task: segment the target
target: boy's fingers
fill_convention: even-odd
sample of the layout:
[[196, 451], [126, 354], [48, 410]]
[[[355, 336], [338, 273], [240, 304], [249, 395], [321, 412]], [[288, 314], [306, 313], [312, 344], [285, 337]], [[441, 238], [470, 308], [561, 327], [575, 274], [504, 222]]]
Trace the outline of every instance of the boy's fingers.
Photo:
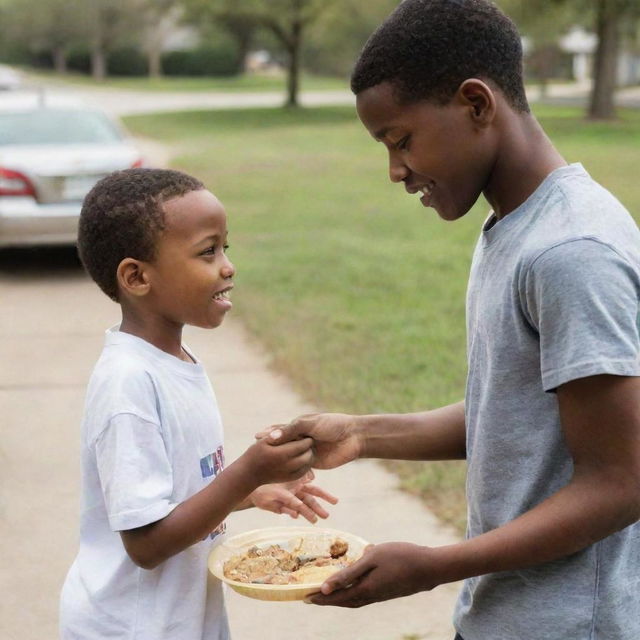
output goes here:
[[307, 483], [311, 482], [315, 479], [315, 475], [313, 471], [313, 470], [310, 469], [302, 478], [301, 480], [305, 483]]
[[303, 427], [298, 420], [295, 420], [286, 425], [274, 425], [257, 433], [255, 437], [258, 439], [265, 439], [271, 444], [281, 444], [299, 439], [301, 435], [305, 435], [302, 432]]
[[310, 522], [314, 524], [317, 520], [317, 517], [313, 509], [309, 506], [303, 501], [299, 499], [294, 496], [291, 496], [285, 508], [289, 510], [295, 510], [297, 518], [298, 513]]
[[333, 575], [324, 582], [321, 586], [321, 593], [324, 595], [328, 595], [338, 590], [345, 589], [352, 585], [365, 574], [369, 571], [369, 567], [360, 566], [356, 563], [350, 567], [348, 567]]
[[256, 433], [253, 437], [257, 440], [261, 440], [267, 438], [271, 435], [271, 440], [277, 440], [281, 437], [282, 433], [282, 428], [287, 425], [281, 424], [277, 424], [266, 428]]
[[330, 514], [323, 508], [321, 504], [316, 501], [313, 497], [309, 496], [305, 498], [304, 497], [303, 501], [317, 516], [324, 519], [328, 518]]
[[286, 449], [287, 453], [291, 454], [293, 456], [311, 451], [313, 443], [313, 439], [308, 437], [288, 442], [279, 445]]
[[300, 490], [300, 492], [318, 497], [322, 499], [331, 504], [337, 504], [339, 500], [337, 497], [331, 494], [319, 487], [315, 485], [304, 485]]

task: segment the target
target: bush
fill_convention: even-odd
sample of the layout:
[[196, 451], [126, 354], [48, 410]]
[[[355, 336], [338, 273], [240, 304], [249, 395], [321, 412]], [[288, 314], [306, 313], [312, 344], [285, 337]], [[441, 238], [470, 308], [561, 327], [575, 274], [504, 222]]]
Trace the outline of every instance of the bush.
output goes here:
[[40, 69], [49, 69], [53, 68], [53, 59], [50, 51], [36, 51], [27, 53], [22, 61], [16, 59], [16, 62], [21, 62], [26, 63], [35, 68]]
[[203, 46], [195, 49], [169, 52], [164, 54], [162, 58], [163, 71], [165, 75], [172, 76], [228, 76], [237, 75], [241, 70], [241, 63], [236, 48], [231, 46]]
[[91, 57], [89, 49], [83, 46], [79, 46], [77, 47], [73, 47], [69, 50], [67, 58], [67, 68], [71, 71], [76, 71], [81, 73], [90, 74], [91, 72]]
[[116, 76], [145, 76], [148, 72], [148, 67], [147, 60], [143, 53], [138, 49], [134, 47], [124, 47], [115, 50], [108, 55], [107, 62], [107, 70], [109, 75]]

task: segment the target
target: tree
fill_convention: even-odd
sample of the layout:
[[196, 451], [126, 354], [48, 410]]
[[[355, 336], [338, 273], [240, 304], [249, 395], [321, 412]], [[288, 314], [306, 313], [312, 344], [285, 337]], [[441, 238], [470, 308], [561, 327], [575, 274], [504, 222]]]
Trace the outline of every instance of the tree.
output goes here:
[[342, 2], [333, 4], [323, 13], [319, 20], [310, 27], [303, 58], [305, 67], [315, 72], [345, 77], [349, 75], [359, 54], [367, 39], [381, 23], [398, 5], [398, 0], [343, 0]]
[[241, 26], [249, 35], [252, 27], [261, 27], [269, 31], [284, 50], [287, 57], [287, 93], [286, 106], [298, 106], [298, 101], [302, 46], [309, 27], [331, 6], [339, 0], [271, 0], [267, 2], [260, 0], [186, 0], [193, 10], [205, 10], [223, 25], [234, 30], [237, 35]]
[[[616, 116], [614, 99], [617, 79], [617, 64], [620, 49], [622, 25], [636, 22], [640, 16], [640, 3], [636, 0], [525, 0], [503, 0], [499, 3], [521, 26], [524, 33], [530, 26], [561, 6], [574, 14], [576, 23], [585, 25], [585, 19], [599, 38], [595, 56], [593, 82], [587, 113], [589, 118], [600, 119], [610, 119]], [[556, 32], [558, 25], [549, 20], [550, 33]]]
[[117, 46], [144, 27], [144, 7], [143, 0], [85, 0], [88, 20], [86, 33], [90, 45], [92, 74], [94, 79], [100, 81], [107, 76], [107, 54]]
[[637, 20], [640, 15], [640, 9], [636, 0], [595, 0], [596, 8], [596, 31], [598, 42], [594, 64], [594, 83], [590, 98], [588, 110], [588, 116], [593, 119], [611, 119], [616, 117], [614, 98], [617, 80], [617, 67], [623, 24], [627, 21]]
[[144, 29], [144, 40], [143, 47], [147, 56], [149, 76], [156, 78], [162, 76], [162, 50], [167, 38], [172, 32], [180, 21], [184, 8], [179, 4], [179, 0], [146, 0], [141, 7], [143, 15]]
[[85, 23], [82, 8], [82, 0], [48, 0], [44, 3], [37, 0], [14, 0], [5, 2], [2, 20], [3, 31], [2, 36], [5, 40], [20, 44], [33, 52], [50, 52], [56, 72], [62, 73], [66, 72], [66, 61], [69, 47], [84, 37]]

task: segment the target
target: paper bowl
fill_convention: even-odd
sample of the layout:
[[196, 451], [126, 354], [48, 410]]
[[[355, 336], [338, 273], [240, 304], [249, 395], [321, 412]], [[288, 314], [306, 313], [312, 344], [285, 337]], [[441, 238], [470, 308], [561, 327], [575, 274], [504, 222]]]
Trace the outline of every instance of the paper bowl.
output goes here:
[[211, 573], [240, 594], [252, 598], [269, 601], [289, 601], [302, 600], [308, 595], [319, 591], [322, 582], [279, 585], [248, 583], [231, 580], [224, 575], [223, 566], [230, 557], [244, 553], [253, 546], [264, 547], [276, 544], [289, 551], [297, 547], [302, 540], [301, 552], [307, 554], [325, 553], [332, 542], [338, 537], [349, 544], [347, 556], [351, 561], [359, 558], [369, 543], [355, 535], [337, 530], [307, 526], [297, 526], [295, 527], [278, 527], [254, 530], [234, 536], [216, 546], [209, 555], [208, 566]]

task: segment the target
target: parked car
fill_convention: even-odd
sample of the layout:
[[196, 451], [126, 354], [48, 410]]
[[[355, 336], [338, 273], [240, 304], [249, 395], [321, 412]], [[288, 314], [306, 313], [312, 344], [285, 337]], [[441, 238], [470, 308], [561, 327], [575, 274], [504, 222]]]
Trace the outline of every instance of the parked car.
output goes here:
[[22, 78], [19, 72], [8, 66], [4, 65], [0, 65], [0, 91], [11, 90], [19, 88], [22, 84]]
[[102, 111], [72, 99], [40, 93], [12, 93], [0, 98], [0, 247], [69, 244], [75, 243], [79, 215], [83, 198], [98, 180], [112, 171], [143, 165], [143, 158], [138, 148], [130, 139], [120, 123]]

